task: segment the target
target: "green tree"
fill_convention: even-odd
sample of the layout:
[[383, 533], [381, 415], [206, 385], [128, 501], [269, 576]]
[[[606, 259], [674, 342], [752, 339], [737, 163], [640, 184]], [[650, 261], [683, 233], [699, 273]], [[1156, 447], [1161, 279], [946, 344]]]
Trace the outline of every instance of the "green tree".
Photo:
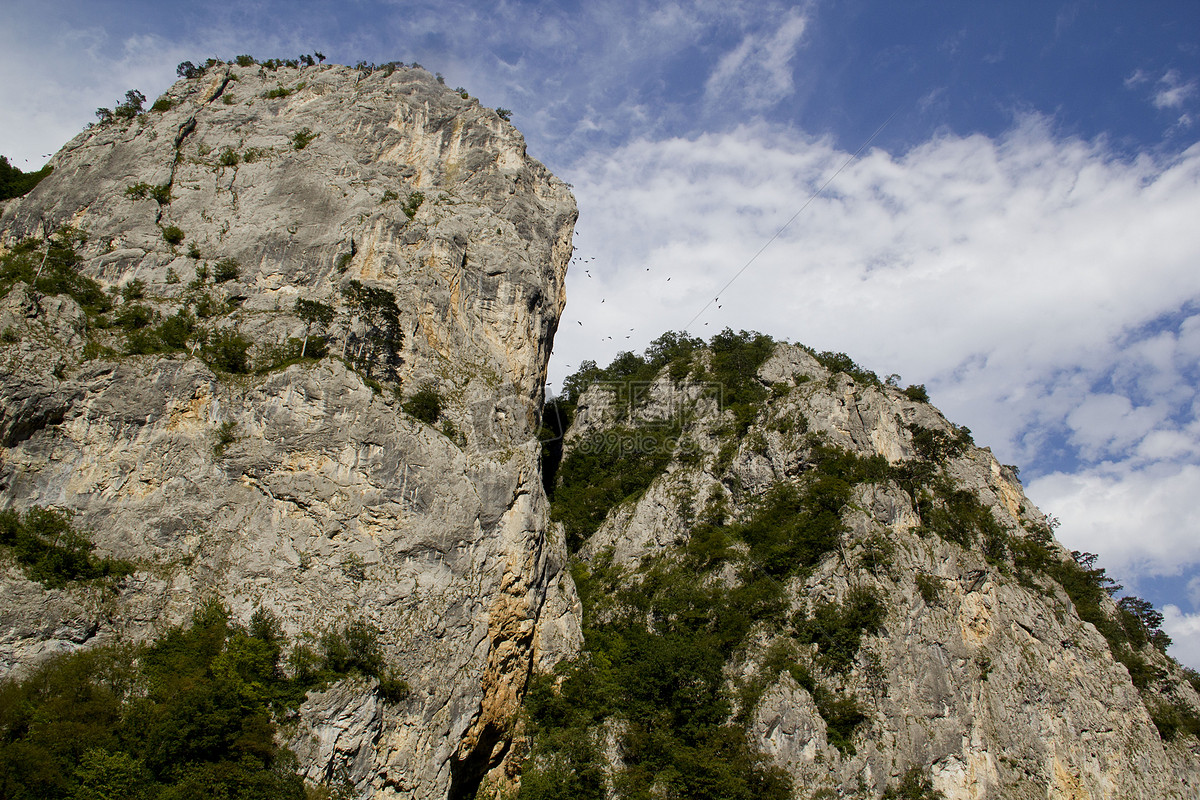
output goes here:
[[28, 193], [43, 179], [54, 169], [49, 164], [36, 172], [26, 173], [11, 165], [6, 157], [0, 155], [0, 200], [8, 199], [21, 196]]
[[301, 298], [297, 298], [294, 308], [295, 314], [307, 323], [301, 353], [301, 359], [306, 355], [307, 341], [313, 325], [317, 325], [323, 332], [334, 319], [334, 309], [329, 305], [320, 302]]
[[[382, 356], [384, 367], [391, 368], [398, 359], [399, 349], [403, 342], [403, 333], [400, 326], [399, 310], [394, 294], [384, 289], [364, 284], [356, 280], [350, 280], [342, 290], [342, 294], [354, 317], [365, 326], [365, 335], [358, 341], [353, 360], [356, 365], [366, 370], [367, 378], [371, 377], [376, 360]], [[352, 336], [347, 336], [347, 344], [351, 340]], [[343, 358], [347, 349], [343, 346]]]
[[252, 343], [243, 337], [235, 328], [228, 327], [216, 330], [209, 336], [204, 348], [205, 357], [209, 364], [219, 370], [231, 373], [245, 373], [249, 371], [248, 351]]

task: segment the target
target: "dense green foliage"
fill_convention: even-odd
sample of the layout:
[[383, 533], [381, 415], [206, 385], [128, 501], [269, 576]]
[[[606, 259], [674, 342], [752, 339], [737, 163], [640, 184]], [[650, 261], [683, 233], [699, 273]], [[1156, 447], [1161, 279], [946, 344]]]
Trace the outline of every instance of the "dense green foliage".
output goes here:
[[442, 399], [436, 388], [426, 387], [417, 391], [402, 404], [402, 408], [406, 413], [423, 422], [432, 425], [438, 420], [442, 412]]
[[849, 376], [857, 383], [867, 385], [882, 386], [883, 384], [876, 373], [860, 366], [849, 356], [843, 352], [823, 351], [819, 352], [807, 347], [799, 345], [811, 355], [826, 369], [835, 375], [840, 372]]
[[619, 353], [607, 368], [600, 369], [594, 361], [585, 360], [577, 371], [564, 380], [562, 402], [568, 408], [573, 408], [584, 391], [596, 383], [607, 384], [613, 387], [619, 403], [626, 404], [632, 399], [636, 402], [639, 398], [637, 394], [632, 397], [628, 394], [629, 388], [650, 383], [663, 367], [670, 366], [669, 376], [678, 383], [691, 372], [693, 354], [704, 347], [704, 342], [683, 332], [667, 332], [651, 343], [642, 356], [627, 351]]
[[208, 336], [203, 351], [205, 359], [214, 369], [230, 373], [245, 373], [249, 371], [249, 359], [248, 352], [252, 343], [238, 332], [236, 328], [227, 327], [218, 329]]
[[794, 622], [797, 641], [818, 645], [818, 657], [822, 665], [831, 672], [845, 672], [852, 664], [859, 650], [863, 634], [876, 634], [882, 627], [886, 614], [882, 599], [869, 589], [860, 587], [851, 590], [844, 603], [821, 602], [816, 605], [810, 615], [802, 616]]
[[641, 427], [629, 427], [590, 436], [577, 444], [558, 469], [558, 486], [554, 488], [551, 517], [564, 524], [569, 548], [574, 551], [598, 528], [612, 508], [622, 503], [639, 497], [662, 472], [670, 460], [678, 430], [675, 426], [648, 425]]
[[[620, 798], [785, 798], [790, 796], [787, 777], [751, 748], [743, 728], [729, 721], [731, 706], [723, 691], [723, 664], [744, 641], [755, 620], [779, 612], [776, 592], [761, 579], [731, 589], [711, 581], [697, 581], [694, 572], [662, 561], [647, 570], [640, 584], [619, 586], [580, 570], [576, 574], [585, 605], [586, 655], [565, 670], [560, 688], [548, 676], [534, 682], [526, 703], [535, 739], [533, 755], [522, 781], [521, 798], [604, 798], [600, 753], [600, 724], [620, 719], [625, 728], [620, 740], [625, 768], [614, 778], [616, 793]], [[590, 613], [605, 596], [621, 613], [599, 625]]]
[[26, 173], [11, 164], [5, 156], [0, 156], [0, 201], [21, 196], [28, 193], [42, 180], [52, 172], [53, 166], [47, 165], [34, 172]]
[[346, 345], [353, 348], [350, 358], [352, 365], [365, 370], [366, 378], [371, 378], [375, 367], [381, 364], [386, 371], [392, 371], [397, 363], [404, 335], [400, 325], [400, 314], [395, 295], [383, 288], [368, 285], [356, 280], [350, 280], [342, 289], [342, 295], [355, 319], [362, 323], [365, 330], [363, 335], [352, 334]]
[[88, 315], [93, 317], [111, 310], [111, 302], [98, 283], [79, 272], [81, 260], [75, 249], [87, 239], [78, 230], [63, 227], [46, 243], [31, 238], [21, 241], [0, 259], [0, 296], [6, 294], [16, 282], [25, 282], [44, 295], [64, 294], [72, 297]]
[[402, 210], [408, 219], [412, 220], [415, 216], [418, 210], [425, 200], [425, 195], [421, 192], [417, 191], [410, 194], [402, 206]]
[[933, 788], [931, 780], [919, 766], [913, 766], [906, 771], [898, 785], [888, 788], [882, 796], [882, 800], [943, 800], [945, 794]]
[[87, 536], [73, 527], [68, 517], [54, 510], [35, 507], [28, 509], [23, 516], [14, 510], [0, 511], [0, 550], [12, 555], [28, 577], [50, 588], [61, 587], [71, 582], [123, 576], [133, 571], [132, 565], [127, 561], [96, 557], [93, 553], [94, 546]]
[[280, 661], [286, 642], [271, 614], [259, 610], [246, 628], [231, 624], [227, 610], [213, 602], [196, 611], [190, 626], [173, 629], [151, 646], [109, 646], [55, 658], [24, 681], [0, 684], [0, 794], [5, 800], [127, 798], [162, 800], [208, 797], [230, 800], [304, 799], [305, 784], [295, 773], [294, 757], [276, 743], [276, 718], [286, 709], [297, 706], [308, 690], [346, 674], [377, 674], [392, 682], [391, 697], [403, 696], [403, 683], [388, 674], [373, 630], [357, 621], [323, 636], [318, 651], [304, 645], [293, 649], [293, 677], [286, 676]]
[[[564, 395], [554, 406], [556, 427], [570, 418], [581, 395], [591, 386], [601, 383], [611, 389], [619, 406], [631, 409], [628, 425], [591, 436], [579, 443], [559, 465], [553, 458], [553, 448], [546, 450], [555, 471], [555, 482], [547, 486], [552, 491], [552, 518], [564, 524], [572, 550], [596, 530], [613, 507], [639, 497], [664, 470], [680, 444], [685, 421], [681, 416], [667, 422], [658, 420], [642, 422], [633, 419], [633, 412], [648, 395], [644, 389], [665, 367], [673, 380], [680, 381], [695, 371], [695, 380], [718, 386], [726, 407], [734, 410], [735, 424], [742, 433], [754, 418], [757, 403], [766, 397], [766, 390], [756, 378], [757, 370], [773, 350], [774, 341], [766, 335], [725, 329], [709, 342], [709, 369], [700, 371], [694, 359], [704, 346], [703, 340], [669, 331], [651, 343], [643, 356], [623, 351], [604, 369], [586, 360], [577, 371], [564, 380]], [[555, 429], [546, 428], [552, 438]]]
[[[535, 740], [520, 794], [525, 798], [602, 797], [605, 789], [600, 756], [602, 724], [617, 722], [624, 769], [612, 779], [618, 797], [738, 798], [790, 796], [786, 778], [750, 746], [743, 728], [763, 690], [786, 668], [813, 696], [833, 745], [851, 752], [855, 730], [867, 718], [855, 698], [831, 691], [813, 674], [846, 671], [856, 658], [864, 635], [877, 632], [883, 624], [883, 605], [871, 590], [856, 589], [840, 604], [816, 604], [809, 615], [786, 616], [783, 581], [804, 574], [837, 549], [846, 531], [841, 517], [856, 483], [887, 478], [886, 460], [859, 458], [809, 437], [811, 469], [798, 484], [780, 483], [759, 500], [742, 521], [730, 522], [724, 500], [711, 499], [697, 515], [684, 548], [650, 559], [635, 574], [622, 574], [597, 558], [590, 572], [579, 564], [574, 575], [584, 604], [585, 653], [577, 662], [562, 666], [559, 685], [547, 678], [533, 684], [527, 706]], [[598, 524], [608, 503], [623, 491], [640, 492], [659, 466], [621, 458], [620, 452], [565, 459], [554, 503], [591, 511], [587, 524]], [[782, 645], [767, 656], [760, 676], [741, 687], [736, 713], [726, 690], [725, 665], [745, 652], [758, 625], [780, 632]], [[815, 646], [815, 661], [808, 667], [794, 656], [802, 645]], [[735, 579], [721, 577], [731, 565]], [[623, 483], [641, 468], [642, 477]], [[564, 486], [577, 492], [564, 498]]]
[[710, 360], [708, 369], [697, 376], [698, 381], [717, 383], [721, 389], [721, 401], [725, 409], [732, 410], [734, 417], [734, 434], [740, 436], [746, 432], [768, 394], [768, 390], [757, 378], [758, 369], [773, 351], [775, 344], [772, 338], [763, 334], [743, 331], [736, 333], [727, 328], [710, 339], [708, 346]]
[[231, 258], [224, 258], [217, 262], [214, 271], [214, 280], [217, 284], [239, 279], [240, 274], [241, 264], [235, 259]]

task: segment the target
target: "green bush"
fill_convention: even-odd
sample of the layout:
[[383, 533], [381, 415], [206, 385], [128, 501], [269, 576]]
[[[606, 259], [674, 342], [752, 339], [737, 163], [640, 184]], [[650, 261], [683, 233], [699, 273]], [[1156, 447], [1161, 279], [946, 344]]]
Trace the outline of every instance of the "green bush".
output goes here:
[[949, 458], [956, 458], [962, 455], [971, 443], [969, 429], [963, 428], [957, 429], [955, 435], [951, 436], [938, 430], [925, 428], [918, 425], [908, 425], [914, 448], [919, 458], [940, 464]]
[[860, 366], [849, 356], [845, 353], [829, 351], [818, 352], [807, 347], [801, 346], [815, 358], [821, 365], [835, 376], [839, 373], [845, 373], [857, 383], [881, 387], [885, 385], [875, 373]]
[[621, 503], [638, 498], [667, 467], [679, 432], [676, 426], [653, 425], [640, 427], [624, 427], [588, 437], [577, 444], [559, 466], [557, 474], [558, 484], [552, 493], [551, 518], [564, 524], [569, 548], [575, 550], [599, 527], [611, 509]]
[[942, 589], [942, 583], [940, 579], [922, 572], [918, 572], [915, 577], [915, 581], [918, 591], [926, 605], [934, 605], [938, 603], [941, 597]]
[[414, 218], [419, 208], [423, 203], [425, 199], [424, 193], [419, 192], [412, 192], [406, 200], [402, 207], [402, 210], [410, 221]]
[[[757, 581], [730, 589], [698, 578], [692, 570], [660, 560], [647, 570], [641, 583], [624, 579], [616, 589], [602, 576], [577, 571], [584, 607], [586, 654], [571, 665], [561, 665], [558, 685], [550, 675], [534, 681], [525, 701], [533, 742], [519, 798], [605, 797], [598, 725], [606, 720], [618, 721], [625, 733], [620, 740], [622, 768], [612, 777], [615, 794], [621, 798], [642, 798], [648, 786], [669, 785], [673, 796], [782, 800], [791, 796], [788, 777], [753, 748], [742, 726], [729, 722], [730, 708], [724, 689], [723, 667], [730, 654], [744, 642], [755, 620], [779, 611], [777, 588]], [[597, 625], [594, 611], [599, 597], [618, 595], [617, 608], [626, 609]]]
[[831, 672], [845, 672], [852, 664], [860, 648], [862, 636], [876, 633], [882, 628], [885, 617], [885, 607], [880, 597], [871, 591], [861, 587], [850, 590], [843, 604], [823, 602], [816, 605], [811, 616], [800, 618], [796, 623], [797, 641], [816, 644], [818, 648], [818, 660]]
[[352, 337], [353, 341], [347, 341], [347, 349], [353, 346], [350, 362], [357, 368], [365, 368], [365, 378], [370, 380], [376, 366], [381, 363], [387, 371], [393, 371], [399, 359], [399, 350], [403, 343], [404, 336], [400, 322], [400, 311], [393, 293], [381, 287], [370, 286], [356, 280], [349, 280], [342, 290], [342, 295], [354, 318], [365, 325], [365, 335]]
[[276, 620], [267, 612], [257, 610], [246, 628], [231, 623], [228, 610], [212, 602], [196, 610], [190, 626], [171, 629], [149, 646], [103, 646], [50, 660], [25, 681], [0, 683], [0, 796], [14, 800], [74, 800], [109, 797], [171, 800], [203, 796], [236, 800], [303, 800], [308, 796], [291, 753], [279, 745], [278, 718], [302, 701], [307, 691], [344, 675], [365, 672], [379, 678], [383, 699], [402, 698], [407, 687], [397, 674], [383, 662], [373, 628], [355, 621], [324, 636], [321, 656], [302, 644], [293, 648], [291, 663], [301, 665], [289, 679], [282, 668], [281, 655], [287, 643]]
[[252, 343], [246, 339], [234, 328], [226, 328], [217, 329], [208, 338], [203, 350], [206, 361], [215, 369], [229, 373], [245, 373], [249, 371], [248, 351]]
[[98, 283], [79, 271], [82, 260], [76, 250], [87, 238], [76, 229], [65, 227], [54, 234], [48, 243], [33, 239], [22, 240], [0, 258], [0, 296], [5, 296], [17, 281], [29, 284], [44, 295], [67, 295], [74, 299], [94, 322], [98, 322], [98, 316], [112, 309], [112, 301]]
[[215, 283], [221, 283], [236, 280], [240, 277], [241, 264], [235, 259], [231, 258], [224, 258], [217, 262], [215, 266], [213, 275]]
[[27, 510], [23, 516], [12, 510], [0, 511], [0, 548], [13, 556], [27, 576], [49, 588], [57, 588], [76, 581], [119, 577], [133, 572], [133, 566], [126, 561], [94, 557], [94, 546], [87, 537], [72, 526], [68, 516], [50, 509], [34, 507]]
[[151, 111], [160, 113], [168, 111], [176, 105], [175, 101], [169, 96], [164, 94], [157, 98], [151, 107]]
[[25, 195], [29, 192], [42, 180], [52, 172], [53, 167], [47, 165], [35, 172], [25, 173], [18, 168], [11, 165], [5, 156], [0, 156], [0, 200], [4, 200]]
[[176, 246], [182, 242], [185, 237], [184, 231], [177, 226], [173, 225], [169, 225], [162, 228], [162, 234], [165, 241], [172, 246]]
[[301, 348], [301, 358], [306, 355], [308, 343], [308, 337], [314, 325], [324, 331], [334, 318], [334, 309], [330, 305], [317, 301], [313, 301], [298, 297], [294, 307], [295, 314], [306, 323], [305, 336]]
[[442, 411], [442, 399], [436, 389], [427, 387], [418, 391], [402, 404], [403, 411], [411, 416], [427, 424], [432, 425], [440, 418]]
[[295, 133], [292, 137], [292, 143], [295, 150], [302, 150], [317, 137], [318, 134], [312, 132], [308, 127], [304, 127]]
[[148, 326], [154, 319], [155, 315], [153, 310], [146, 305], [137, 304], [123, 306], [115, 318], [116, 323], [127, 331], [137, 330]]
[[150, 187], [147, 194], [160, 205], [168, 205], [171, 201], [171, 188], [170, 184], [163, 184]]
[[146, 285], [141, 279], [133, 279], [125, 284], [121, 289], [121, 294], [124, 301], [129, 302], [144, 298]]
[[239, 162], [239, 155], [235, 149], [227, 146], [223, 148], [218, 157], [218, 165], [222, 167], [231, 167], [236, 166]]
[[197, 331], [195, 318], [185, 309], [181, 309], [173, 315], [163, 320], [156, 330], [157, 335], [165, 349], [180, 351], [185, 350]]
[[929, 397], [926, 388], [922, 383], [917, 385], [911, 385], [903, 391], [904, 395], [909, 399], [918, 402], [929, 403]]
[[882, 795], [882, 800], [944, 800], [944, 794], [934, 789], [931, 780], [920, 766], [912, 766], [905, 772], [897, 786], [888, 787]]

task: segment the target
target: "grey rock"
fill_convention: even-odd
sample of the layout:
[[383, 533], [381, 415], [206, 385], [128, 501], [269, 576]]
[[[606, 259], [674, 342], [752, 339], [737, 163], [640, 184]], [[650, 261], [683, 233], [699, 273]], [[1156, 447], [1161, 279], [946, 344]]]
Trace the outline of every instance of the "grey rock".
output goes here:
[[[345, 769], [360, 796], [439, 798], [506, 771], [514, 722], [534, 663], [554, 664], [579, 646], [578, 608], [561, 538], [550, 535], [536, 439], [547, 362], [559, 316], [576, 208], [567, 186], [526, 155], [523, 137], [492, 110], [462, 98], [419, 68], [371, 73], [335, 66], [270, 70], [221, 64], [168, 90], [172, 109], [88, 129], [52, 158], [53, 175], [0, 212], [0, 244], [72, 225], [86, 233], [81, 270], [108, 290], [143, 280], [146, 305], [164, 317], [207, 293], [222, 312], [202, 322], [208, 329], [234, 328], [251, 342], [250, 360], [259, 365], [290, 337], [318, 336], [292, 311], [298, 297], [326, 302], [337, 312], [325, 335], [332, 355], [357, 356], [366, 328], [342, 296], [351, 279], [394, 295], [404, 338], [395, 362], [371, 365], [382, 392], [336, 357], [243, 376], [217, 373], [192, 353], [83, 359], [84, 340], [123, 351], [120, 330], [88, 330], [75, 303], [17, 287], [0, 302], [0, 322], [14, 331], [0, 341], [0, 507], [20, 510], [36, 505], [72, 512], [103, 554], [133, 560], [138, 569], [103, 602], [77, 590], [46, 590], [8, 568], [0, 613], [0, 667], [16, 676], [50, 654], [114, 640], [143, 641], [186, 619], [205, 598], [219, 597], [243, 624], [258, 606], [273, 611], [291, 637], [313, 635], [354, 618], [379, 628], [385, 655], [413, 689], [402, 704], [381, 703], [372, 686], [347, 683], [311, 700], [301, 714], [302, 769], [312, 779]], [[403, 412], [402, 399], [427, 386], [442, 396], [442, 420], [432, 427]], [[197, 265], [236, 260], [237, 279], [191, 287]], [[177, 248], [163, 238], [167, 225], [185, 232]]]
[[373, 680], [347, 679], [323, 691], [310, 693], [299, 709], [295, 732], [289, 738], [288, 745], [305, 766], [303, 775], [310, 783], [337, 786], [346, 784], [366, 788], [359, 796], [370, 796], [371, 774], [374, 763], [374, 749], [381, 735], [384, 710], [376, 692], [376, 684]]
[[[803, 578], [792, 578], [784, 593], [793, 611], [811, 609], [817, 601], [841, 600], [855, 587], [871, 588], [886, 600], [887, 612], [882, 632], [865, 637], [856, 661], [845, 674], [816, 674], [827, 689], [856, 699], [868, 719], [854, 736], [855, 752], [846, 754], [831, 745], [813, 698], [784, 670], [767, 687], [750, 717], [749, 734], [761, 750], [793, 776], [797, 797], [879, 796], [912, 766], [919, 767], [948, 800], [1018, 798], [1193, 798], [1200, 784], [1200, 743], [1192, 736], [1164, 742], [1149, 715], [1157, 694], [1141, 695], [1096, 628], [1081, 619], [1063, 590], [1048, 579], [1030, 585], [989, 563], [980, 551], [917, 532], [920, 519], [909, 495], [893, 482], [859, 485], [843, 518], [848, 530], [842, 546]], [[784, 344], [760, 367], [759, 380], [776, 388], [726, 464], [719, 458], [729, 417], [714, 406], [694, 406], [684, 436], [694, 439], [702, 458], [675, 459], [640, 497], [616, 507], [579, 553], [586, 562], [604, 558], [627, 571], [686, 542], [694, 511], [709, 497], [725, 497], [734, 520], [752, 513], [754, 501], [777, 482], [802, 479], [810, 433], [860, 456], [881, 456], [894, 465], [915, 456], [910, 424], [958, 437], [959, 431], [932, 407], [887, 386], [857, 384], [847, 375], [832, 375], [801, 348]], [[1013, 535], [1024, 536], [1047, 520], [987, 449], [968, 446], [947, 462], [945, 472], [956, 488], [970, 492]], [[618, 407], [610, 389], [597, 385], [580, 397], [577, 421], [565, 439], [567, 454], [630, 421], [629, 408]], [[745, 653], [726, 664], [730, 696], [760, 673], [759, 661], [781, 634], [764, 628], [753, 635]], [[1139, 654], [1166, 676], [1154, 689], [1197, 711], [1200, 701], [1179, 667], [1148, 645]], [[667, 407], [682, 390], [658, 380], [644, 409]], [[867, 547], [885, 543], [890, 553], [882, 567], [863, 566]], [[917, 577], [939, 588], [936, 599], [926, 601]], [[1053, 549], [1063, 559], [1070, 555], [1055, 542]]]

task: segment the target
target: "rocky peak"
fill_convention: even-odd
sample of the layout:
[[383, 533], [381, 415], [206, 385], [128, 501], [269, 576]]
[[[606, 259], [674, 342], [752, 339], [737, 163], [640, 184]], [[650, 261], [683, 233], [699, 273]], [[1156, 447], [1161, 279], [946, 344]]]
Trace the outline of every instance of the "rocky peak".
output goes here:
[[[1025, 497], [1014, 472], [929, 405], [923, 387], [892, 387], [844, 357], [728, 330], [707, 344], [669, 333], [640, 358], [622, 356], [609, 368], [571, 377], [563, 412], [572, 416], [553, 494], [552, 513], [582, 565], [576, 570], [588, 643], [579, 659], [533, 690], [531, 758], [526, 777], [533, 786], [564, 785], [569, 768], [579, 796], [625, 795], [630, 784], [733, 796], [971, 798], [1191, 798], [1200, 784], [1200, 681], [1160, 652], [1161, 638], [1107, 592], [1103, 571], [1054, 542], [1049, 520]], [[560, 704], [582, 696], [590, 698], [573, 717]]]
[[101, 585], [46, 586], [5, 561], [0, 612], [0, 666], [16, 675], [53, 654], [120, 640], [145, 641], [217, 597], [243, 625], [258, 607], [274, 613], [288, 635], [302, 639], [357, 620], [378, 630], [385, 655], [410, 688], [404, 700], [378, 698], [372, 681], [335, 687], [300, 710], [315, 745], [297, 744], [305, 775], [347, 775], [359, 796], [466, 797], [508, 754], [512, 727], [532, 665], [571, 652], [576, 635], [561, 548], [548, 541], [536, 439], [546, 365], [564, 299], [563, 284], [577, 209], [567, 187], [526, 154], [523, 137], [501, 117], [417, 69], [217, 64], [173, 86], [145, 112], [117, 116], [80, 134], [52, 158], [53, 173], [32, 192], [3, 206], [0, 233], [10, 271], [0, 303], [4, 360], [0, 509], [48, 508], [67, 513], [103, 557], [131, 565], [128, 577]]

